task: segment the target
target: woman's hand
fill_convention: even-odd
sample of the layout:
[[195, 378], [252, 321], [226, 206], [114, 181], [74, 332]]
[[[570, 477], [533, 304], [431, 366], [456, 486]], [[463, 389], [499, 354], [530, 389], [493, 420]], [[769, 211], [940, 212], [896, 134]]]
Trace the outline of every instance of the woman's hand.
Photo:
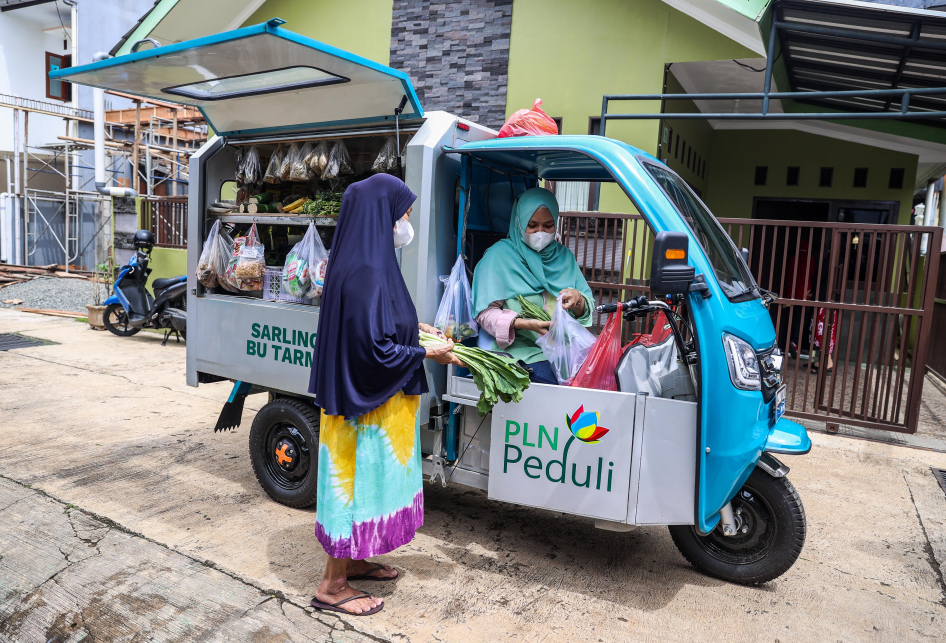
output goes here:
[[518, 317], [514, 320], [513, 325], [516, 330], [526, 330], [535, 332], [542, 336], [548, 333], [551, 322], [532, 319], [527, 319], [520, 317]]
[[585, 312], [585, 299], [578, 290], [571, 288], [564, 289], [559, 293], [562, 298], [562, 307], [566, 310], [572, 310], [577, 317], [581, 317]]
[[453, 354], [454, 341], [447, 339], [444, 344], [433, 347], [426, 348], [426, 358], [431, 359], [443, 365], [453, 364], [462, 367], [466, 366]]
[[441, 339], [446, 340], [445, 334], [440, 330], [430, 325], [423, 323], [419, 323], [419, 330], [436, 336]]

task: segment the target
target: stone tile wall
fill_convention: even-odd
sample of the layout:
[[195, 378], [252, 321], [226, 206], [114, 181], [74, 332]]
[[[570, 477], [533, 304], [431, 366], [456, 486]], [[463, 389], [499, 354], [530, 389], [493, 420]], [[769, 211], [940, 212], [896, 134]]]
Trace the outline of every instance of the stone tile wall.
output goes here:
[[512, 0], [394, 0], [393, 11], [390, 65], [409, 74], [425, 110], [445, 110], [498, 130], [505, 120], [507, 76], [512, 9]]

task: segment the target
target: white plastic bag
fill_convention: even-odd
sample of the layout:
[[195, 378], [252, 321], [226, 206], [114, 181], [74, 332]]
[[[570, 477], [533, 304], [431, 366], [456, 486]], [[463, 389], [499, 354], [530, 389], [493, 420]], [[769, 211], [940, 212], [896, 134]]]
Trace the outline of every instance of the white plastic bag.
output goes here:
[[339, 140], [334, 145], [328, 157], [327, 163], [321, 177], [323, 180], [336, 179], [342, 176], [347, 175], [354, 174], [351, 163], [350, 157], [344, 141]]
[[[322, 243], [317, 230], [314, 225], [310, 224], [303, 239], [293, 247], [287, 256], [282, 275], [282, 285], [288, 293], [296, 297], [311, 298], [321, 294], [324, 283], [324, 265], [327, 261], [327, 254]], [[316, 285], [312, 283], [313, 276], [316, 280]]]
[[308, 292], [302, 296], [311, 299], [322, 294], [324, 288], [326, 271], [329, 255], [323, 244], [320, 236], [315, 226], [310, 224], [311, 235], [311, 246], [309, 251], [310, 263], [309, 269], [310, 283]]
[[238, 289], [242, 291], [254, 291], [262, 289], [263, 274], [265, 267], [264, 254], [265, 250], [263, 245], [259, 240], [256, 224], [254, 222], [239, 250], [235, 270], [235, 279]]
[[435, 327], [442, 331], [449, 339], [458, 342], [477, 335], [479, 330], [472, 313], [471, 290], [467, 276], [465, 263], [461, 254], [457, 259], [448, 277], [440, 277], [445, 285], [444, 293], [435, 318]]
[[556, 302], [556, 306], [552, 316], [549, 332], [536, 341], [550, 363], [560, 384], [567, 384], [578, 372], [595, 342], [595, 336], [577, 321], [562, 305], [562, 298], [559, 294]]

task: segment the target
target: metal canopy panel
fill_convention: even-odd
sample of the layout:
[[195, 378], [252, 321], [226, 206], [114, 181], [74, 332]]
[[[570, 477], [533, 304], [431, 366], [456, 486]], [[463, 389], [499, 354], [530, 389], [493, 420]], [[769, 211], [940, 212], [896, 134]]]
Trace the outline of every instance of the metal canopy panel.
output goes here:
[[601, 163], [584, 151], [573, 149], [561, 149], [594, 137], [551, 136], [523, 137], [497, 139], [474, 143], [468, 143], [459, 148], [446, 150], [470, 156], [495, 167], [532, 175], [548, 180], [560, 180], [610, 182], [614, 180], [611, 174]]
[[[791, 91], [828, 91], [866, 89], [926, 88], [943, 87], [946, 83], [946, 14], [912, 10], [894, 6], [856, 6], [819, 1], [787, 0], [775, 4], [773, 18], [778, 25], [779, 55], [783, 56]], [[805, 103], [852, 112], [902, 111], [898, 98], [865, 96], [798, 100]], [[909, 106], [909, 112], [943, 111], [946, 106], [944, 95], [912, 95]], [[917, 121], [942, 126], [942, 120]]]
[[54, 72], [49, 77], [161, 100], [167, 100], [197, 106], [217, 133], [225, 135], [272, 133], [326, 127], [385, 122], [393, 122], [395, 110], [403, 99], [407, 99], [402, 119], [419, 118], [424, 114], [408, 76], [402, 72], [280, 28], [281, 20], [275, 19], [266, 23]]

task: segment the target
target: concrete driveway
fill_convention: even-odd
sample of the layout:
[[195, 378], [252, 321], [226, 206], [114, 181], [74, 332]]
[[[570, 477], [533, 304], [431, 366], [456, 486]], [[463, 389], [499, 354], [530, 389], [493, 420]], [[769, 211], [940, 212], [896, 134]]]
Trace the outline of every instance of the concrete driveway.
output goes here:
[[188, 388], [184, 383], [184, 344], [159, 345], [161, 337], [147, 332], [124, 340], [71, 321], [0, 310], [0, 332], [19, 332], [59, 343], [0, 353], [0, 641], [260, 640], [527, 641], [918, 641], [946, 639], [946, 497], [930, 473], [930, 466], [946, 468], [946, 454], [816, 434], [810, 455], [786, 459], [808, 515], [808, 540], [799, 561], [785, 576], [758, 589], [732, 585], [703, 576], [684, 563], [664, 528], [644, 528], [625, 534], [595, 530], [589, 522], [557, 514], [489, 502], [483, 493], [458, 487], [426, 486], [426, 523], [412, 543], [383, 558], [403, 573], [397, 583], [364, 583], [360, 586], [387, 598], [385, 610], [375, 617], [337, 619], [307, 609], [325, 558], [313, 534], [314, 510], [293, 510], [271, 502], [256, 483], [247, 455], [247, 430], [264, 397], [249, 397], [241, 429], [216, 436], [211, 429], [230, 388], [224, 383]]

